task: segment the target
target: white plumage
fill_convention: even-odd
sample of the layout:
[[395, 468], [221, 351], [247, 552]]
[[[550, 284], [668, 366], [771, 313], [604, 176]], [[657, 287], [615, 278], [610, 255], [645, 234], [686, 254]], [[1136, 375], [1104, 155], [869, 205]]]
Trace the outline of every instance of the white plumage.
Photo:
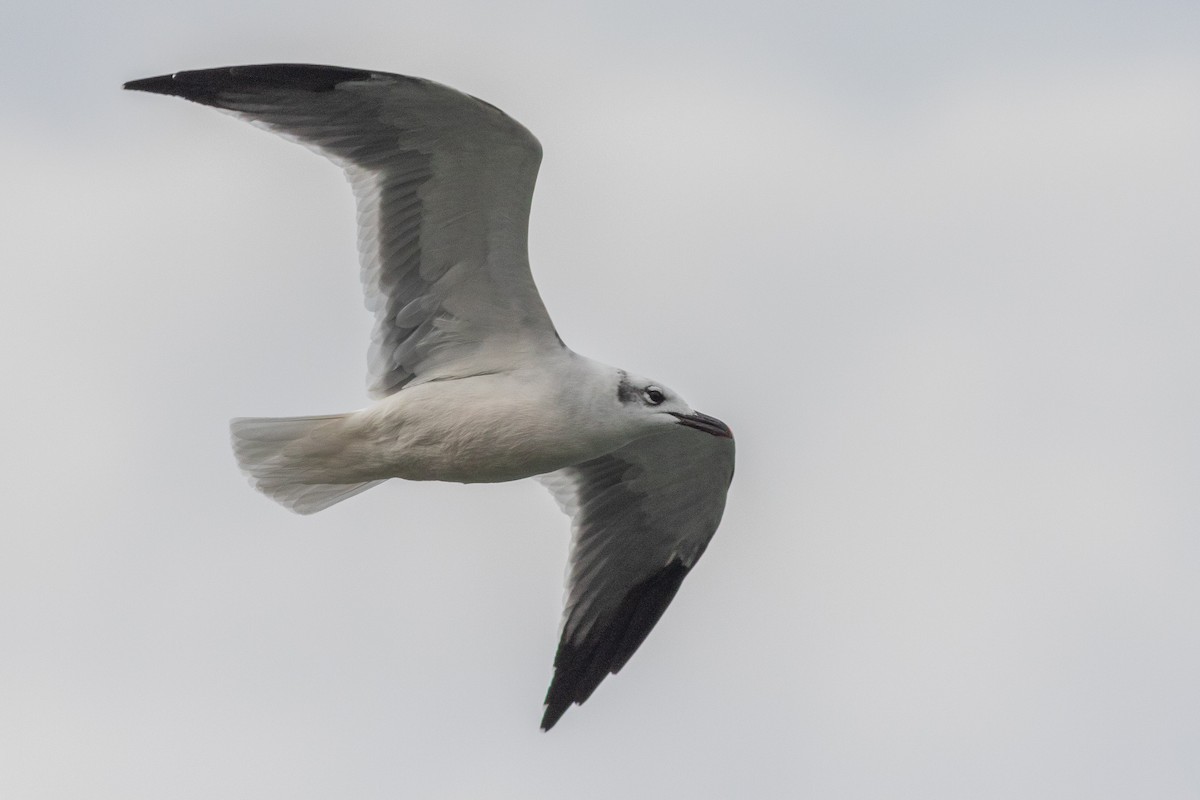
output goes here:
[[728, 426], [693, 410], [667, 387], [585, 358], [567, 348], [556, 333], [529, 271], [526, 236], [541, 147], [525, 128], [493, 106], [434, 82], [379, 72], [307, 65], [261, 65], [186, 72], [131, 82], [125, 88], [176, 95], [230, 112], [320, 152], [344, 168], [357, 198], [360, 264], [368, 308], [376, 315], [370, 361], [372, 406], [340, 415], [279, 419], [234, 419], [231, 428], [236, 459], [259, 490], [298, 513], [314, 513], [388, 479], [495, 482], [540, 476], [572, 519], [571, 567], [562, 633], [542, 726], [549, 730], [572, 703], [584, 702], [604, 677], [621, 669], [649, 632], [718, 527], [733, 471], [734, 445]]

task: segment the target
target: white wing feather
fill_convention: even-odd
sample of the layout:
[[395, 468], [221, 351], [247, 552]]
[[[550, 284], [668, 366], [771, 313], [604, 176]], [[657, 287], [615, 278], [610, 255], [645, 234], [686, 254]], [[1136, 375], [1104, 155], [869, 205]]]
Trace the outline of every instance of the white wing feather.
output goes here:
[[225, 110], [320, 152], [345, 169], [357, 199], [360, 262], [367, 306], [376, 315], [370, 362], [370, 390], [375, 397], [391, 394], [410, 382], [485, 373], [514, 366], [514, 359], [533, 358], [562, 345], [537, 291], [528, 265], [527, 234], [530, 205], [542, 150], [532, 133], [491, 105], [432, 81], [392, 74], [306, 65], [260, 65], [185, 72], [130, 83], [128, 88], [176, 95]]

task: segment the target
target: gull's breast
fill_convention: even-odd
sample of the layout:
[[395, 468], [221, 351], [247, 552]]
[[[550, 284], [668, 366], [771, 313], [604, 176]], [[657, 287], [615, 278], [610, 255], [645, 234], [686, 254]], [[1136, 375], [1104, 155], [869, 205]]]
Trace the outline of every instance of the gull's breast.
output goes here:
[[610, 421], [592, 414], [573, 412], [574, 404], [564, 401], [563, 394], [545, 385], [536, 375], [511, 373], [440, 381], [409, 387], [356, 414], [350, 425], [373, 474], [412, 480], [435, 480], [467, 483], [511, 481], [549, 472], [602, 455], [625, 443]]

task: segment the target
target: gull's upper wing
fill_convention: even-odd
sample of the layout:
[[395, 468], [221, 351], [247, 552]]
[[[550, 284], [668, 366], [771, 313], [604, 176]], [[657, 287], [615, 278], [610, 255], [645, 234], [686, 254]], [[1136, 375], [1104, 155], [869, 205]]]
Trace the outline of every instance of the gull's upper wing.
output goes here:
[[582, 704], [608, 674], [618, 672], [639, 647], [671, 601], [685, 576], [702, 554], [720, 523], [734, 469], [734, 440], [680, 426], [658, 435], [644, 438], [604, 456], [540, 477], [572, 519], [573, 531], [567, 593], [560, 642], [554, 662], [555, 673], [546, 698], [542, 729], [549, 730], [573, 703]]
[[389, 395], [411, 381], [475, 374], [509, 368], [515, 359], [562, 347], [528, 269], [527, 241], [529, 209], [541, 155], [540, 143], [522, 125], [487, 103], [431, 81], [384, 73], [325, 66], [276, 64], [184, 72], [127, 83], [125, 88], [174, 95], [226, 110], [315, 149], [346, 169], [357, 200], [360, 260], [367, 303], [376, 319], [370, 362], [372, 394]]

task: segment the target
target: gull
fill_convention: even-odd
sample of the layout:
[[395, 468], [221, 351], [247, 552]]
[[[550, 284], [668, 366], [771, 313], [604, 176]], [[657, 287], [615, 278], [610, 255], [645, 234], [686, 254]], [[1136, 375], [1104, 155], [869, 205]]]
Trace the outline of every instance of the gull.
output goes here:
[[491, 104], [429, 80], [367, 70], [300, 64], [268, 64], [188, 71], [128, 82], [124, 88], [179, 97], [223, 110], [313, 149], [344, 169], [356, 199], [361, 278], [374, 323], [369, 359], [371, 405], [351, 413], [293, 418], [237, 418], [231, 424], [233, 447], [240, 467], [258, 490], [295, 512], [310, 515], [392, 478], [470, 483], [539, 478], [571, 519], [572, 534], [563, 618], [541, 728], [549, 731], [572, 705], [586, 701], [605, 677], [620, 671], [654, 627], [719, 526], [734, 468], [734, 439], [727, 424], [694, 410], [666, 385], [589, 359], [570, 350], [557, 334], [532, 278], [527, 253], [528, 218], [542, 147], [527, 129]]

